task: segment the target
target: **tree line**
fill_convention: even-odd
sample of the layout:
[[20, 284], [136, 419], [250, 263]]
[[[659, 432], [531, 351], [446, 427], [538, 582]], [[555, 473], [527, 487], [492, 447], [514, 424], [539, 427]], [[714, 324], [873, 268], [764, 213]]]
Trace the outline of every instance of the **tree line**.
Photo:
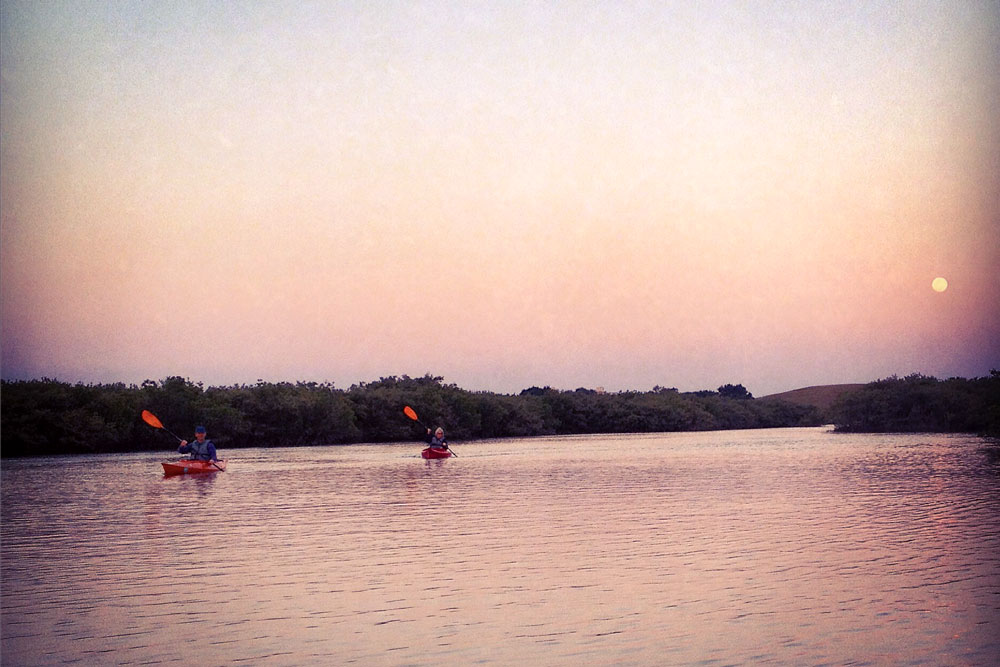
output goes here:
[[1000, 372], [992, 370], [989, 376], [971, 379], [955, 378], [944, 380], [918, 374], [914, 374], [901, 378], [893, 376], [870, 383], [841, 397], [830, 409], [829, 418], [838, 430], [848, 432], [965, 432], [1000, 437]]
[[264, 447], [412, 441], [422, 439], [422, 428], [402, 414], [404, 405], [412, 406], [426, 425], [443, 426], [451, 440], [571, 434], [712, 430], [817, 425], [824, 422], [816, 408], [779, 401], [758, 401], [741, 385], [723, 385], [719, 390], [682, 393], [672, 388], [655, 387], [651, 392], [604, 393], [582, 388], [570, 391], [533, 387], [514, 395], [466, 391], [433, 375], [417, 378], [389, 376], [341, 390], [330, 383], [286, 382], [214, 387], [177, 376], [138, 385], [112, 384], [70, 384], [52, 379], [1, 382], [2, 453], [4, 457], [58, 454], [164, 450], [177, 444], [170, 436], [145, 424], [139, 416], [144, 408], [158, 416], [166, 428], [189, 440], [195, 425], [206, 425], [209, 436], [220, 448]]
[[993, 370], [988, 378], [940, 380], [920, 375], [880, 379], [845, 395], [824, 414], [814, 407], [774, 399], [757, 400], [741, 385], [726, 384], [714, 391], [680, 392], [674, 388], [654, 387], [653, 391], [605, 393], [583, 388], [568, 391], [536, 386], [513, 395], [466, 391], [433, 375], [416, 378], [392, 376], [338, 390], [332, 383], [286, 382], [214, 387], [176, 376], [140, 384], [70, 384], [50, 379], [0, 382], [0, 429], [3, 457], [60, 454], [165, 450], [177, 444], [170, 436], [145, 424], [139, 416], [144, 408], [156, 414], [169, 430], [190, 439], [195, 425], [204, 425], [219, 448], [265, 447], [413, 441], [423, 438], [421, 427], [403, 415], [402, 408], [410, 404], [427, 426], [443, 426], [451, 440], [572, 434], [689, 431], [803, 426], [833, 423], [838, 430], [860, 432], [970, 432], [1000, 436], [1000, 373]]

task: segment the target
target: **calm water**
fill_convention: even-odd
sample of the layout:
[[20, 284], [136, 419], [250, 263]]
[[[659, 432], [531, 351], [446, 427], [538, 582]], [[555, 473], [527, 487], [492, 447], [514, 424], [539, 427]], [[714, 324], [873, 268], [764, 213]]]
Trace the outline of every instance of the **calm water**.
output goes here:
[[2, 663], [13, 665], [55, 664], [456, 665], [996, 664], [1000, 657], [1000, 467], [994, 449], [973, 437], [928, 435], [850, 436], [814, 429], [781, 430], [491, 441], [455, 444], [460, 457], [431, 463], [415, 457], [419, 444], [269, 450], [229, 450], [230, 470], [213, 476], [163, 478], [156, 454], [2, 461]]

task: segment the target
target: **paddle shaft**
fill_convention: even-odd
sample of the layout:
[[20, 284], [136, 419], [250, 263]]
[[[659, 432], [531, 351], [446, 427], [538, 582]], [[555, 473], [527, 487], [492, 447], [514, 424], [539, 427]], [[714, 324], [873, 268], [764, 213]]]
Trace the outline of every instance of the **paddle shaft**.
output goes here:
[[169, 430], [165, 428], [162, 429], [172, 436], [180, 442], [184, 442], [184, 439], [178, 436]]

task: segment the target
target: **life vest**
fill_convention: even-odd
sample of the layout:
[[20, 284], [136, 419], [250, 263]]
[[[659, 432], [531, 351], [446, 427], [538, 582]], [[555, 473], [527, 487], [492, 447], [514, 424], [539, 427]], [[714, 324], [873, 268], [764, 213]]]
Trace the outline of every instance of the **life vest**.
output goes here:
[[206, 439], [204, 442], [192, 441], [188, 445], [190, 449], [191, 458], [199, 460], [210, 460], [211, 458], [209, 451], [210, 440]]

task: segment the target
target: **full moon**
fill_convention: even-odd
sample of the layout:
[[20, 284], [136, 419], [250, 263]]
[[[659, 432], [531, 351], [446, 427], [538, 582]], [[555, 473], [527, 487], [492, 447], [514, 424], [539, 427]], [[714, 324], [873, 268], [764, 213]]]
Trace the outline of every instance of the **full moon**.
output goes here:
[[938, 292], [944, 292], [948, 287], [948, 283], [946, 279], [942, 277], [936, 277], [932, 282], [932, 289]]

